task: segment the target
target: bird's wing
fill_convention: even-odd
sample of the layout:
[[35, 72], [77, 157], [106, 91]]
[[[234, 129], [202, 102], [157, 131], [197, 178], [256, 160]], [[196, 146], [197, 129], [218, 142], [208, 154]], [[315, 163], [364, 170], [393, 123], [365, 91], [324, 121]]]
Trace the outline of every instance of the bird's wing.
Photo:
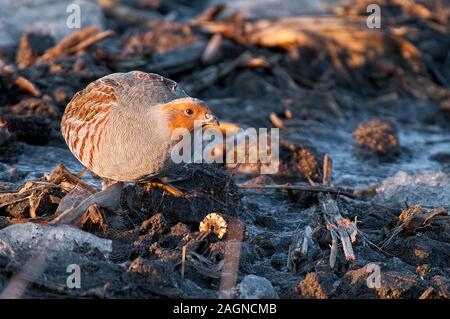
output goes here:
[[98, 151], [105, 136], [105, 132], [109, 122], [110, 114], [113, 109], [127, 109], [123, 114], [130, 113], [129, 109], [143, 105], [147, 107], [155, 106], [170, 102], [174, 99], [187, 96], [185, 92], [173, 81], [156, 74], [137, 71], [133, 71], [126, 73], [115, 73], [104, 77], [90, 84], [83, 90], [75, 94], [71, 101], [67, 106], [61, 124], [61, 131], [72, 153], [86, 166], [91, 169], [94, 153]]
[[134, 101], [130, 103], [126, 103], [127, 105], [136, 103], [150, 107], [168, 103], [178, 98], [187, 97], [187, 95], [177, 83], [160, 75], [152, 73], [146, 73], [138, 71], [132, 71], [124, 75], [123, 80], [131, 87], [129, 96], [133, 96]]
[[66, 108], [64, 115], [61, 122], [61, 131], [71, 151], [78, 159], [82, 163], [89, 168], [92, 168], [92, 164], [94, 153], [98, 150], [105, 135], [106, 128], [109, 121], [109, 114], [111, 109], [117, 102], [117, 98], [115, 90], [119, 84], [114, 78], [105, 77], [90, 84], [82, 91], [76, 93]]

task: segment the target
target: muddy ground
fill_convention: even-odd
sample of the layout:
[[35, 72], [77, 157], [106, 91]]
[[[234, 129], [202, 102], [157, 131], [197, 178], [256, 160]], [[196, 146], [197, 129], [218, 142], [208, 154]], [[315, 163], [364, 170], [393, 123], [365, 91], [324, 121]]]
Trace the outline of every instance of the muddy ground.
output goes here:
[[[198, 298], [236, 297], [241, 298], [450, 298], [450, 289], [450, 67], [450, 8], [444, 3], [382, 1], [382, 29], [365, 28], [367, 1], [357, 1], [346, 7], [335, 4], [325, 17], [298, 16], [267, 21], [265, 16], [251, 20], [216, 7], [208, 10], [199, 0], [189, 4], [174, 0], [163, 5], [156, 1], [101, 1], [101, 26], [81, 31], [64, 43], [60, 37], [30, 31], [0, 51], [0, 293], [3, 297]], [[83, 168], [67, 149], [58, 127], [66, 104], [76, 92], [105, 74], [135, 70], [164, 74], [180, 83], [190, 95], [204, 99], [220, 120], [245, 127], [280, 127], [280, 171], [271, 175], [259, 175], [259, 165], [243, 165], [233, 168], [217, 164], [188, 165], [168, 179], [186, 194], [180, 198], [140, 185], [127, 185], [120, 197], [120, 208], [113, 210], [93, 206], [71, 226], [47, 226], [54, 217], [100, 188], [101, 181]], [[81, 267], [81, 288], [72, 290], [67, 286], [68, 264]], [[358, 229], [350, 235], [352, 252], [344, 253], [342, 229]], [[287, 187], [269, 188], [288, 183], [302, 186], [303, 192]], [[206, 217], [215, 227], [203, 228]], [[262, 189], [244, 189], [238, 185], [251, 185]], [[90, 45], [82, 42], [98, 35]], [[332, 234], [339, 234], [334, 247]], [[332, 161], [331, 178], [327, 166]], [[225, 223], [225, 231], [217, 225]]]

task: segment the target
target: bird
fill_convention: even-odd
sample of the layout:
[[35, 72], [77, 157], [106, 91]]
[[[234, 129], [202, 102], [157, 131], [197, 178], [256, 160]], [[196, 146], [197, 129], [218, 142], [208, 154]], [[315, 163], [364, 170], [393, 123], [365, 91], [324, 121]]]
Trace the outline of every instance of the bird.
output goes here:
[[145, 183], [153, 187], [160, 187], [178, 197], [182, 193], [172, 186], [161, 182], [161, 178], [173, 171], [177, 165], [171, 159], [171, 150], [174, 144], [171, 134], [178, 128], [183, 128], [192, 133], [196, 124], [219, 126], [219, 122], [204, 101], [191, 97], [174, 81], [157, 74], [138, 71], [132, 71], [125, 73], [115, 73], [107, 75], [89, 84], [83, 90], [76, 93], [66, 107], [61, 122], [61, 132], [71, 152], [85, 167], [103, 179], [102, 191], [106, 191], [109, 186], [118, 183]]

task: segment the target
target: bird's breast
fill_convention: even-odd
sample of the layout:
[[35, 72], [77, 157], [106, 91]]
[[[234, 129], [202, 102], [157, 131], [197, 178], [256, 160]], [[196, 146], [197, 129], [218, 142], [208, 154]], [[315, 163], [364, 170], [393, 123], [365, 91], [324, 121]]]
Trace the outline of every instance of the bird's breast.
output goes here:
[[95, 164], [92, 170], [100, 176], [122, 181], [138, 181], [144, 176], [150, 177], [159, 175], [165, 173], [170, 169], [170, 136], [166, 125], [162, 119], [154, 118], [130, 118], [121, 114], [111, 116], [110, 124], [105, 135], [104, 142], [96, 157]]

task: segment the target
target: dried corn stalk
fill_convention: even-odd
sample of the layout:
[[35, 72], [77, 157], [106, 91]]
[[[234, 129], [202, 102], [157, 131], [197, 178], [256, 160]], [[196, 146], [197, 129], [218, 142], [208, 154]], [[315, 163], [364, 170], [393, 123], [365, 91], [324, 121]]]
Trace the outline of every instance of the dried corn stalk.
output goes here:
[[336, 201], [329, 195], [323, 195], [320, 200], [322, 210], [326, 223], [326, 228], [330, 231], [332, 238], [332, 244], [330, 258], [330, 265], [332, 269], [335, 263], [337, 252], [337, 244], [338, 238], [341, 242], [346, 260], [355, 260], [355, 258], [352, 245], [356, 240], [357, 231], [356, 220], [353, 222], [346, 218], [343, 218], [339, 211]]
[[430, 211], [425, 211], [420, 205], [416, 205], [407, 208], [403, 210], [399, 216], [399, 222], [395, 228], [389, 233], [387, 239], [384, 240], [380, 248], [386, 248], [392, 241], [392, 240], [402, 232], [415, 232], [418, 228], [423, 227], [430, 223], [433, 218], [440, 216], [447, 216], [447, 210], [442, 207], [435, 208]]
[[288, 257], [288, 261], [287, 266], [290, 271], [294, 273], [297, 271], [297, 264], [303, 260], [307, 259], [309, 245], [312, 240], [312, 234], [313, 230], [310, 226], [306, 226], [303, 231], [296, 233], [293, 237], [292, 243], [289, 247]]

